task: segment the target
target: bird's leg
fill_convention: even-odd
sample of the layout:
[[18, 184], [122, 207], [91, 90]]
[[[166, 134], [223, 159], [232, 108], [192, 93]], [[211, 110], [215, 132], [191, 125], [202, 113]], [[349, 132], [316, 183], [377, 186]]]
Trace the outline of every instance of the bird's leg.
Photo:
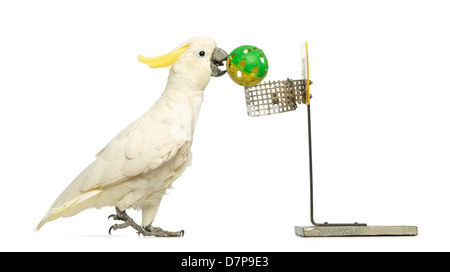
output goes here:
[[113, 229], [114, 230], [126, 228], [130, 226], [134, 228], [139, 233], [143, 234], [145, 232], [141, 226], [136, 223], [135, 223], [133, 219], [127, 215], [125, 211], [122, 211], [116, 207], [116, 214], [111, 214], [108, 218], [108, 219], [112, 217], [115, 220], [125, 221], [121, 224], [115, 224], [109, 228], [109, 234], [111, 234], [111, 230]]
[[116, 208], [116, 214], [112, 214], [108, 216], [108, 219], [112, 217], [115, 220], [127, 221], [127, 220], [129, 217], [126, 213], [125, 211], [120, 211], [121, 210], [116, 207], [115, 210]]
[[167, 237], [181, 237], [185, 235], [183, 230], [176, 232], [171, 232], [163, 230], [160, 228], [149, 225], [145, 227], [142, 227], [136, 223], [135, 223], [133, 219], [127, 215], [125, 211], [122, 211], [116, 207], [116, 214], [111, 214], [108, 219], [112, 217], [115, 220], [125, 221], [121, 224], [115, 224], [109, 228], [109, 234], [111, 234], [111, 230], [114, 230], [126, 228], [130, 226], [137, 231], [138, 235], [142, 234], [144, 236]]

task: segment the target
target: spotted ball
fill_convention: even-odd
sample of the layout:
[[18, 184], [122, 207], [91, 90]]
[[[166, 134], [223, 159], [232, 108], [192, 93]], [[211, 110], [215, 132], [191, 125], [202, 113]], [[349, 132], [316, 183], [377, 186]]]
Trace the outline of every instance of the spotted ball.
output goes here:
[[232, 50], [227, 59], [227, 72], [230, 77], [233, 81], [239, 85], [247, 87], [253, 86], [257, 84], [263, 80], [267, 74], [268, 70], [268, 62], [266, 57], [263, 51], [256, 46], [248, 45], [244, 45]]

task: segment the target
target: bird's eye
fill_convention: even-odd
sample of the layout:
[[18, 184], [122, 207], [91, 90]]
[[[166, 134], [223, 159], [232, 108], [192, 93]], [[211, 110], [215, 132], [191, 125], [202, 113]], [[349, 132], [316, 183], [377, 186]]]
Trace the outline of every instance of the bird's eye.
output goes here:
[[198, 52], [198, 56], [200, 57], [204, 57], [206, 55], [205, 51], [202, 50]]

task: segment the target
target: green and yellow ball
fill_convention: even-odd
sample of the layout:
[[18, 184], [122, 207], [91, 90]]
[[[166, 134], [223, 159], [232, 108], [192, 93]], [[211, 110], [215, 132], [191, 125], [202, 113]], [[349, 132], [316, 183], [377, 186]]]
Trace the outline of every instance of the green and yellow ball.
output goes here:
[[255, 85], [262, 81], [267, 74], [268, 70], [268, 62], [266, 57], [263, 51], [257, 47], [249, 45], [243, 45], [233, 50], [229, 55], [227, 59], [227, 72], [231, 79], [236, 83], [241, 86], [250, 87]]

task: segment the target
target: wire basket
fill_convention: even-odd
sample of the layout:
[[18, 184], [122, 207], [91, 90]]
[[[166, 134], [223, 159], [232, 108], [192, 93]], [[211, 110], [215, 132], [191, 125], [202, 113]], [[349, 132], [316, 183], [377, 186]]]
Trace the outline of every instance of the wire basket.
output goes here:
[[298, 103], [305, 103], [305, 98], [306, 80], [294, 80], [286, 79], [288, 80], [263, 82], [251, 87], [245, 87], [245, 93], [247, 110], [248, 116], [261, 116], [274, 114], [296, 110]]

